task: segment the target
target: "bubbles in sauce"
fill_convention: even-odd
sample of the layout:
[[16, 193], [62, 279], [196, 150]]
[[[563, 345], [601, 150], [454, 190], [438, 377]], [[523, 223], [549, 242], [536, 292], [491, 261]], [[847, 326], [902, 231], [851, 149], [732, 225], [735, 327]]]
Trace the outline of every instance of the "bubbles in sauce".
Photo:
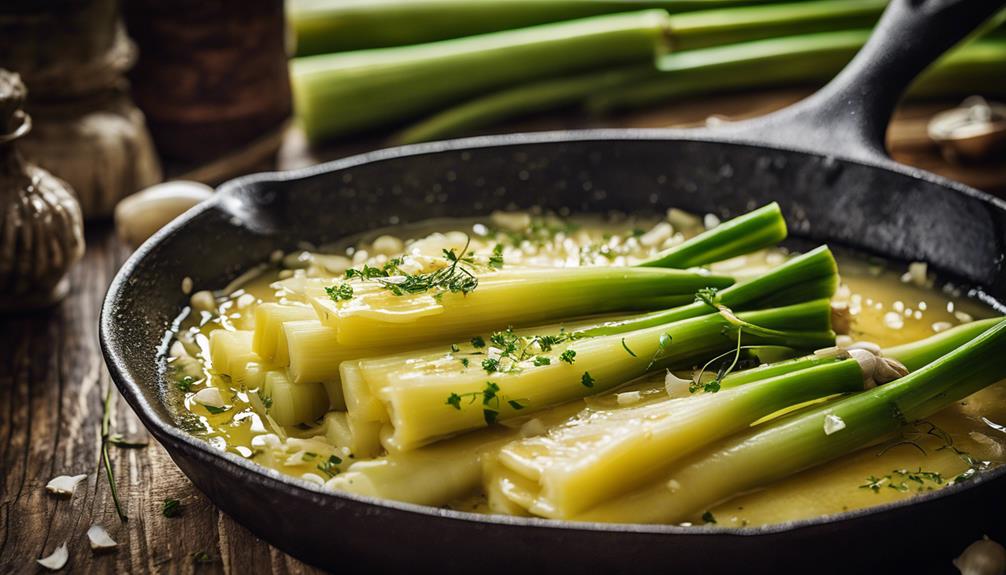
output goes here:
[[[326, 440], [324, 425], [280, 426], [256, 410], [256, 394], [220, 373], [212, 364], [208, 335], [214, 330], [251, 330], [254, 326], [254, 308], [264, 302], [292, 303], [289, 292], [276, 281], [307, 277], [341, 277], [349, 267], [379, 266], [402, 253], [439, 255], [442, 249], [460, 248], [471, 240], [470, 250], [483, 254], [499, 243], [507, 262], [533, 266], [630, 265], [720, 222], [714, 218], [697, 218], [674, 209], [663, 219], [620, 216], [559, 218], [519, 213], [497, 214], [486, 220], [442, 220], [378, 231], [321, 248], [305, 245], [301, 251], [274, 254], [271, 262], [241, 286], [207, 300], [208, 292], [193, 293], [193, 307], [182, 315], [167, 358], [168, 374], [164, 400], [173, 408], [180, 425], [222, 451], [228, 451], [276, 470], [320, 484], [359, 460], [345, 447]], [[757, 492], [740, 496], [709, 510], [721, 527], [753, 526], [795, 520], [881, 504], [937, 489], [974, 467], [1003, 464], [1006, 434], [985, 422], [1006, 423], [1006, 386], [1000, 383], [974, 395], [894, 437], [829, 464], [792, 476]], [[964, 322], [994, 315], [993, 311], [949, 288], [936, 287], [926, 270], [838, 252], [842, 281], [834, 301], [847, 307], [852, 320], [848, 337], [886, 347], [915, 341]], [[744, 279], [760, 275], [788, 258], [786, 251], [775, 248], [711, 265], [711, 270]], [[655, 374], [606, 396], [586, 400], [621, 404], [663, 390], [664, 374]], [[476, 493], [449, 504], [453, 508], [487, 512], [483, 494]], [[222, 404], [200, 400], [197, 393], [212, 386], [221, 390]]]

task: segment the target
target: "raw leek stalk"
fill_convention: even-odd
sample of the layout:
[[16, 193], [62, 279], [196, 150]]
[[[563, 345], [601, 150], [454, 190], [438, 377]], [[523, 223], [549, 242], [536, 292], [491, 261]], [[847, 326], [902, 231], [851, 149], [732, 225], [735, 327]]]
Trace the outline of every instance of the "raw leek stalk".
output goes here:
[[[375, 412], [379, 401], [388, 422], [381, 441], [390, 450], [409, 450], [456, 433], [481, 428], [497, 420], [508, 419], [607, 390], [658, 368], [686, 365], [737, 346], [737, 328], [719, 313], [611, 336], [594, 337], [557, 344], [546, 351], [538, 343], [504, 333], [487, 344], [513, 348], [505, 358], [497, 347], [485, 348], [485, 355], [475, 355], [481, 348], [459, 347], [459, 355], [438, 353], [419, 357], [402, 356], [359, 361], [355, 365], [360, 400], [352, 400], [347, 386], [347, 409], [353, 415], [356, 402]], [[802, 325], [822, 326], [830, 322], [830, 304], [826, 299], [782, 308], [739, 313], [737, 317], [758, 327], [744, 328], [744, 343], [781, 345], [806, 349], [831, 345], [835, 336], [828, 328], [811, 331], [786, 331], [785, 326]], [[343, 372], [343, 383], [347, 385], [347, 371]], [[527, 350], [534, 350], [525, 360]], [[460, 360], [469, 359], [467, 367]]]
[[591, 16], [648, 8], [660, 8], [672, 13], [690, 10], [703, 10], [728, 6], [769, 2], [773, 0], [504, 0], [484, 1], [458, 0], [294, 0], [289, 4], [288, 15], [295, 36], [297, 56], [384, 47], [417, 44]]
[[768, 38], [872, 27], [887, 5], [887, 0], [819, 0], [811, 2], [790, 2], [691, 12], [671, 16], [671, 43], [673, 51], [691, 50]]
[[390, 124], [429, 112], [445, 104], [504, 86], [608, 65], [651, 62], [664, 49], [669, 15], [660, 9], [602, 16], [413, 46], [313, 56], [292, 60], [291, 71], [295, 110], [308, 137], [314, 141]]
[[585, 413], [576, 423], [556, 428], [547, 435], [513, 442], [501, 449], [499, 460], [506, 467], [536, 484], [529, 512], [551, 518], [571, 517], [605, 500], [645, 484], [665, 473], [674, 462], [718, 440], [743, 430], [762, 418], [787, 407], [835, 394], [863, 391], [867, 378], [856, 359], [846, 359], [734, 388], [682, 399], [667, 399], [635, 407]]
[[[593, 113], [602, 113], [638, 107], [680, 98], [718, 91], [806, 83], [816, 84], [827, 81], [841, 70], [869, 38], [870, 30], [862, 29], [782, 37], [669, 54], [658, 61], [658, 71], [651, 78], [595, 91], [586, 99], [586, 107]], [[1006, 80], [1001, 72], [1001, 64], [1006, 55], [1006, 38], [990, 37], [971, 41], [951, 51], [923, 72], [910, 88], [908, 97], [924, 97], [945, 94], [967, 94], [973, 92], [996, 94], [1006, 93]]]
[[576, 516], [580, 520], [644, 522], [682, 522], [724, 500], [850, 453], [879, 440], [910, 422], [925, 418], [947, 406], [1006, 377], [1006, 362], [1002, 362], [1002, 350], [1006, 348], [1006, 320], [1001, 320], [969, 342], [897, 381], [762, 425], [705, 451], [695, 454], [658, 482], [629, 494], [608, 501]]
[[734, 283], [730, 277], [669, 269], [602, 267], [581, 267], [577, 268], [530, 268], [501, 271], [480, 276], [477, 288], [467, 294], [445, 292], [396, 295], [386, 288], [358, 294], [348, 301], [336, 301], [324, 295], [310, 298], [323, 324], [336, 329], [340, 344], [377, 349], [403, 345], [466, 338], [504, 326], [532, 325], [553, 319], [614, 311], [656, 309], [684, 304], [692, 300], [696, 291], [705, 287], [724, 288]]
[[[627, 66], [524, 84], [483, 96], [444, 110], [405, 129], [396, 139], [396, 143], [414, 143], [464, 135], [531, 113], [546, 112], [581, 103], [594, 114], [637, 108], [704, 94], [768, 87], [822, 83], [830, 79], [847, 64], [869, 37], [870, 31], [865, 29], [789, 36], [670, 54], [661, 61], [667, 69], [662, 72], [650, 66]], [[1006, 95], [1006, 79], [1001, 72], [1002, 61], [1006, 58], [1006, 38], [995, 36], [973, 41], [951, 51], [921, 75], [908, 90], [909, 98], [960, 96], [978, 92], [994, 95]]]
[[774, 245], [786, 238], [787, 228], [779, 206], [775, 201], [762, 207], [727, 221], [655, 256], [639, 265], [645, 267], [657, 267], [682, 269], [710, 264]]
[[[813, 2], [796, 2], [699, 11], [672, 15], [670, 19], [670, 41], [673, 51], [688, 50], [782, 36], [868, 27], [874, 23], [886, 4], [886, 0], [821, 0]], [[399, 143], [412, 143], [453, 136], [516, 116], [575, 103], [596, 92], [623, 86], [652, 77], [655, 71], [651, 65], [626, 67], [565, 78], [551, 79], [490, 94], [440, 112], [406, 129], [395, 139]]]

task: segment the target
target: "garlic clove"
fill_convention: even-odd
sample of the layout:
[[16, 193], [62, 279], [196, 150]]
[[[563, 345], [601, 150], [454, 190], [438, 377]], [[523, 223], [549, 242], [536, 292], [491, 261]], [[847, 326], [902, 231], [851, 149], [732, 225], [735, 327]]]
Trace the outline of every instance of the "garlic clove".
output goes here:
[[118, 546], [117, 542], [113, 540], [105, 528], [101, 525], [95, 524], [90, 527], [87, 532], [87, 536], [92, 550], [97, 551], [112, 549]]
[[149, 187], [120, 201], [115, 209], [115, 224], [118, 237], [135, 248], [165, 225], [189, 209], [213, 195], [213, 188], [199, 182], [181, 181], [171, 181]]
[[37, 560], [38, 564], [47, 569], [53, 571], [57, 571], [61, 569], [66, 565], [69, 556], [67, 544], [65, 541], [63, 544], [58, 547], [48, 556]]
[[1006, 571], [1006, 548], [986, 536], [970, 545], [952, 562], [962, 575], [1003, 575]]
[[54, 494], [62, 496], [72, 496], [78, 484], [87, 477], [87, 474], [72, 476], [62, 475], [54, 478], [47, 483], [46, 490]]

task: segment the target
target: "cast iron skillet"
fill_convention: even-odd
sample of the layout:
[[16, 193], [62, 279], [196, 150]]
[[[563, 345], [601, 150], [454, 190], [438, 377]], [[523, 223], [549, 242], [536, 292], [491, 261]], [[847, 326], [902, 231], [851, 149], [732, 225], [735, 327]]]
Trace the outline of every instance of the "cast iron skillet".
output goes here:
[[223, 185], [216, 197], [185, 214], [144, 244], [125, 264], [110, 287], [101, 315], [101, 344], [109, 369], [122, 394], [188, 477], [222, 509], [259, 536], [307, 562], [341, 572], [436, 568], [445, 571], [515, 572], [519, 570], [569, 572], [770, 572], [811, 569], [820, 572], [953, 572], [949, 561], [982, 533], [1005, 540], [1006, 468], [986, 473], [974, 481], [887, 506], [760, 528], [728, 529], [650, 525], [587, 524], [477, 515], [328, 492], [217, 450], [180, 430], [161, 400], [162, 380], [159, 357], [170, 322], [187, 302], [179, 287], [187, 275], [198, 289], [218, 288], [277, 249], [292, 249], [302, 240], [320, 244], [379, 226], [443, 216], [469, 216], [506, 208], [538, 206], [576, 211], [649, 211], [671, 207], [729, 217], [775, 199], [781, 204], [794, 235], [907, 261], [923, 259], [946, 278], [972, 286], [993, 306], [1006, 299], [1006, 203], [965, 186], [891, 161], [883, 152], [884, 129], [900, 93], [921, 69], [1004, 3], [990, 0], [893, 0], [867, 47], [834, 82], [806, 101], [763, 119], [713, 131], [609, 130], [485, 137], [383, 150], [295, 172], [247, 176]]

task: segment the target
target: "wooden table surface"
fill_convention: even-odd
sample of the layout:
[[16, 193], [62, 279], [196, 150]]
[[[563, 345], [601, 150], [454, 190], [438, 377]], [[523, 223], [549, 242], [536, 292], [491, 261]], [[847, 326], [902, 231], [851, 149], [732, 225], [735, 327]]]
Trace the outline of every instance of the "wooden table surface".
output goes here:
[[[129, 521], [118, 520], [104, 473], [98, 470], [103, 398], [111, 383], [98, 348], [97, 325], [101, 301], [112, 276], [128, 255], [128, 249], [118, 242], [108, 225], [88, 224], [86, 255], [72, 273], [73, 290], [62, 304], [45, 312], [4, 317], [0, 322], [0, 574], [40, 571], [34, 561], [67, 541], [71, 558], [63, 572], [84, 573], [318, 573], [265, 543], [216, 509], [177, 469], [163, 449], [155, 443], [140, 449], [110, 448], [115, 477]], [[700, 105], [677, 105], [619, 118], [615, 125], [635, 126], [691, 125], [716, 112], [737, 118], [765, 112], [802, 96], [806, 91], [783, 91], [773, 94], [708, 99]], [[953, 168], [940, 163], [924, 146], [908, 146], [924, 124], [925, 109], [917, 108], [902, 113], [891, 134], [900, 140], [903, 158], [912, 159], [944, 173]], [[295, 133], [287, 137], [279, 157], [280, 168], [294, 167], [381, 145], [378, 139], [320, 151], [307, 150]], [[145, 436], [145, 431], [131, 411], [113, 390], [112, 433]], [[46, 492], [44, 484], [57, 475], [88, 474], [72, 498], [60, 498]], [[86, 531], [94, 523], [103, 525], [120, 545], [115, 551], [95, 555], [89, 548]], [[598, 126], [581, 118], [558, 116], [510, 126], [514, 130]], [[960, 177], [973, 184], [992, 189], [1001, 188], [1006, 179], [1001, 165], [990, 170], [965, 170]], [[180, 517], [164, 518], [160, 509], [166, 497], [181, 500], [184, 509]], [[194, 554], [205, 554], [206, 562], [196, 561]]]
[[[45, 312], [6, 317], [0, 320], [0, 511], [0, 573], [31, 573], [43, 570], [34, 563], [66, 541], [71, 555], [64, 573], [320, 573], [264, 543], [213, 506], [179, 471], [162, 447], [152, 441], [145, 449], [109, 448], [120, 496], [129, 521], [121, 522], [117, 516], [104, 473], [98, 471], [104, 393], [112, 385], [98, 348], [97, 329], [100, 305], [110, 280], [129, 253], [106, 225], [96, 225], [88, 230], [86, 255], [72, 272], [72, 292], [62, 304]], [[113, 391], [111, 432], [146, 437], [145, 430], [126, 403]], [[119, 544], [116, 550], [98, 555], [91, 552], [85, 531], [93, 524], [102, 524]], [[71, 498], [60, 498], [45, 491], [45, 484], [54, 476], [88, 474]], [[165, 497], [181, 500], [183, 507], [180, 517], [164, 518], [161, 509]], [[210, 561], [198, 562], [192, 555], [205, 552]]]

